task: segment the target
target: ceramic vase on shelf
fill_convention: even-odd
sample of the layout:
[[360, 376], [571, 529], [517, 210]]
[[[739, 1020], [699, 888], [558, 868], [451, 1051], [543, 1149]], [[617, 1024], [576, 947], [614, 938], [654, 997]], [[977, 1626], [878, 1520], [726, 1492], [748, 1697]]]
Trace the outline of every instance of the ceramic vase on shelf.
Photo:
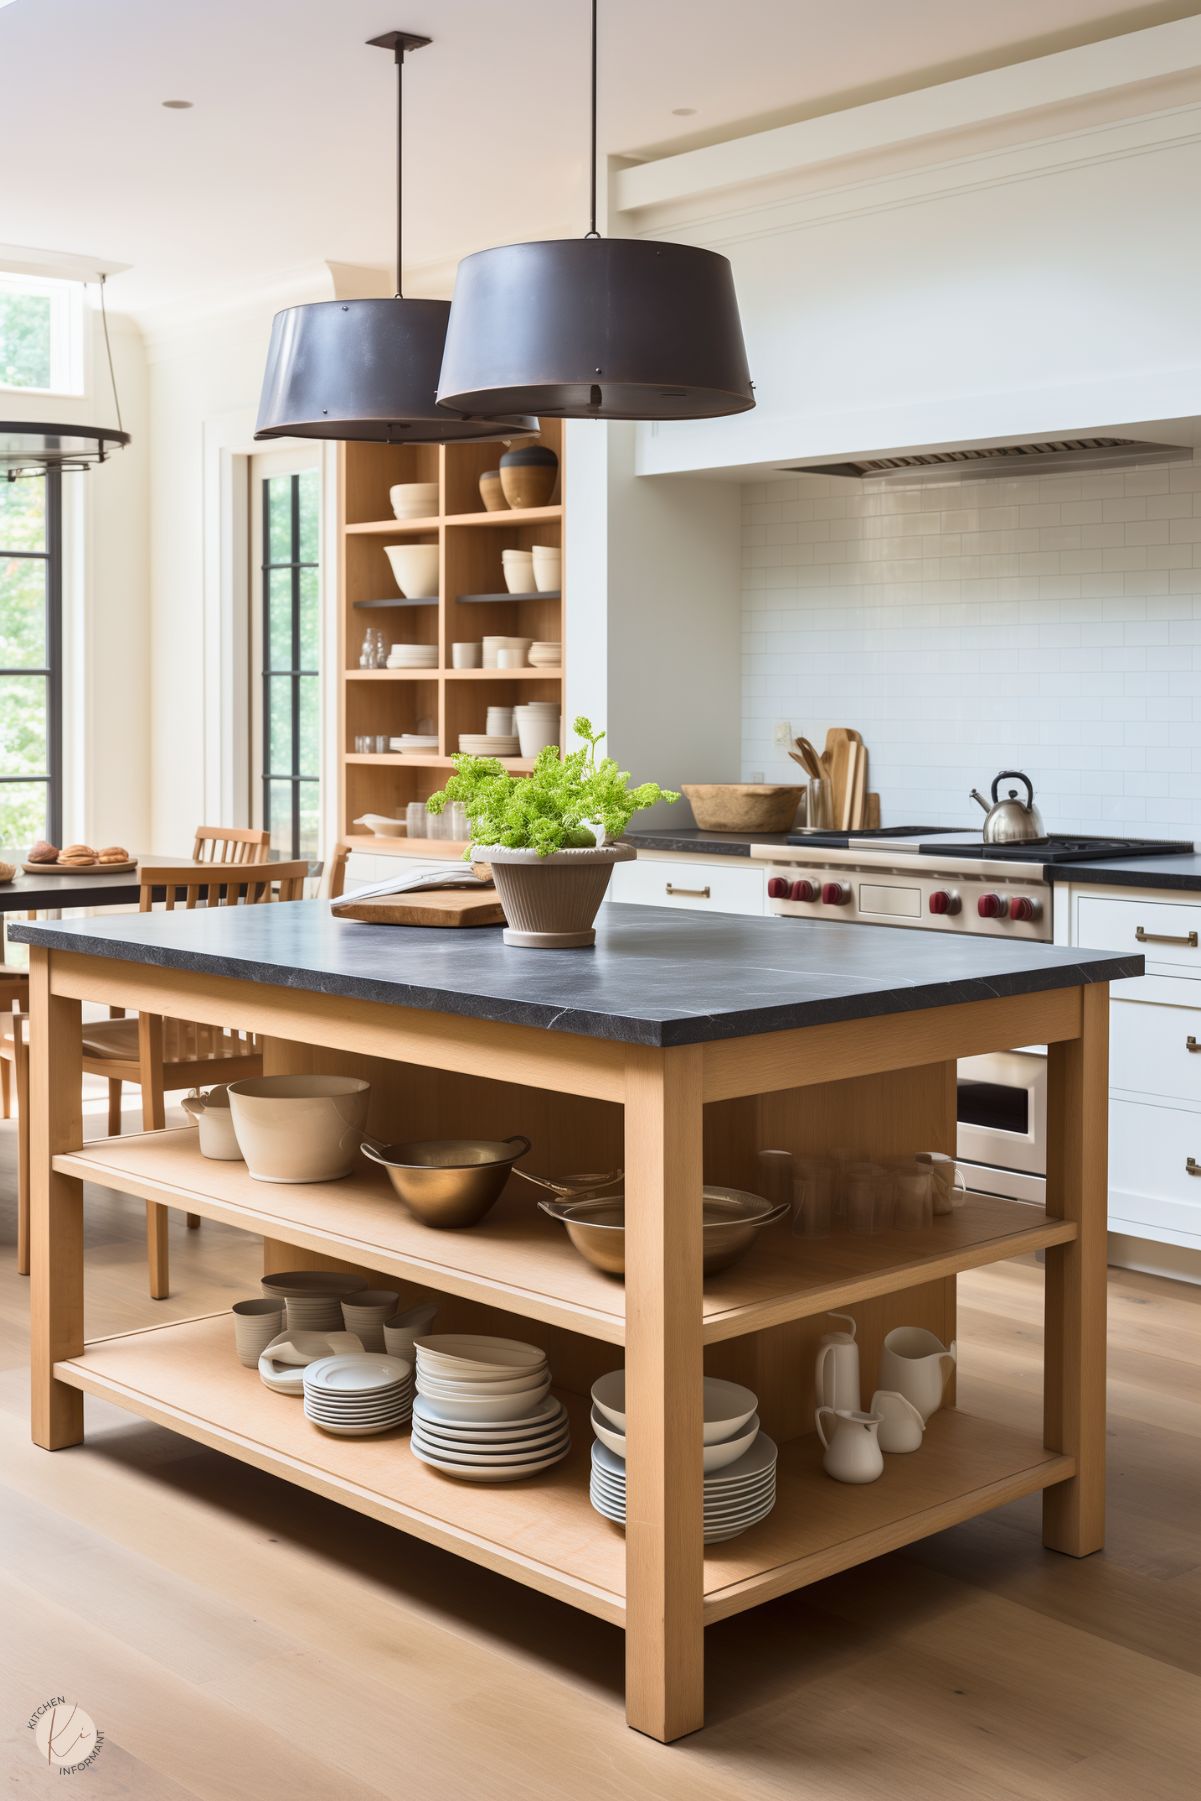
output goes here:
[[903, 1326], [892, 1329], [885, 1337], [880, 1362], [879, 1381], [882, 1389], [901, 1394], [918, 1410], [925, 1422], [941, 1406], [946, 1387], [956, 1367], [957, 1355], [956, 1346], [944, 1347], [934, 1333], [924, 1328]]
[[844, 1321], [848, 1329], [826, 1333], [820, 1340], [815, 1367], [815, 1390], [818, 1406], [838, 1410], [859, 1410], [861, 1401], [859, 1350], [856, 1340], [857, 1323], [853, 1316], [831, 1312], [829, 1319]]
[[816, 1410], [815, 1418], [818, 1434], [824, 1447], [823, 1468], [833, 1479], [849, 1484], [865, 1484], [875, 1481], [883, 1473], [884, 1463], [878, 1437], [881, 1421], [878, 1415], [857, 1410], [843, 1410], [822, 1406]]

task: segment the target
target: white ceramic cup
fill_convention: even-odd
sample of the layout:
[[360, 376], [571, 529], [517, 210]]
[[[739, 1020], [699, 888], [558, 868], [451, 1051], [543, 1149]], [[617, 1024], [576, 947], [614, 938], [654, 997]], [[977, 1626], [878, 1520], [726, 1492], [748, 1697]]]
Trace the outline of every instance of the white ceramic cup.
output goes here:
[[452, 668], [477, 668], [481, 666], [482, 654], [482, 644], [478, 641], [464, 641], [452, 643]]
[[269, 1343], [283, 1331], [284, 1303], [268, 1297], [262, 1297], [236, 1302], [232, 1308], [236, 1350], [239, 1362], [245, 1367], [257, 1369], [259, 1359]]
[[340, 1302], [346, 1331], [355, 1333], [361, 1340], [365, 1351], [382, 1353], [385, 1349], [383, 1324], [395, 1311], [399, 1298], [399, 1292], [388, 1290], [364, 1290]]

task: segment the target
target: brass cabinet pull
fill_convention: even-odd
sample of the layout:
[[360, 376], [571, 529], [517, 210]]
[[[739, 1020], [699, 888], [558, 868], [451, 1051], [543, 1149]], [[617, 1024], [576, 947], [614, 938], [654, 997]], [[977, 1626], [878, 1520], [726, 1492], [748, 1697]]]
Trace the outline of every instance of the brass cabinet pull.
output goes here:
[[1190, 1034], [1186, 1037], [1185, 1044], [1186, 1051], [1190, 1053], [1201, 1053], [1201, 1045], [1195, 1035]]
[[1201, 1177], [1201, 1165], [1193, 1156], [1188, 1156], [1185, 1163], [1186, 1171], [1190, 1176], [1194, 1176]]
[[1191, 948], [1198, 948], [1198, 932], [1194, 929], [1185, 935], [1149, 933], [1141, 926], [1137, 926], [1135, 934], [1136, 940], [1141, 943], [1158, 943], [1179, 945]]
[[707, 885], [700, 889], [693, 889], [674, 886], [672, 883], [668, 882], [664, 885], [667, 896], [707, 899], [711, 897], [710, 885]]

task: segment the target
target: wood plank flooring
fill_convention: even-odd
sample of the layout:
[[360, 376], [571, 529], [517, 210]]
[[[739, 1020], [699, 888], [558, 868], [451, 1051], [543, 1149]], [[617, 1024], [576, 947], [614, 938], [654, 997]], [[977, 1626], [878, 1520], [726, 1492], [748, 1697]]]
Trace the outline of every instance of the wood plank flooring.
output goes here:
[[[28, 1284], [15, 1275], [14, 1127], [0, 1124], [0, 1768], [9, 1794], [43, 1793], [46, 1780], [24, 1722], [39, 1701], [65, 1692], [94, 1716], [107, 1742], [80, 1787], [98, 1801], [286, 1801], [366, 1801], [412, 1795], [447, 1801], [731, 1801], [1111, 1801], [1192, 1801], [1201, 1739], [1201, 1292], [1144, 1276], [1111, 1274], [1108, 1551], [1079, 1563], [1041, 1550], [1037, 1499], [1026, 1500], [708, 1630], [706, 1729], [671, 1748], [629, 1733], [622, 1718], [623, 1637], [616, 1629], [89, 1399], [87, 1445], [50, 1456], [28, 1443], [25, 1327]], [[146, 1298], [142, 1205], [92, 1190], [88, 1212], [88, 1328], [95, 1335], [210, 1310], [257, 1288], [258, 1243], [210, 1221], [190, 1234], [172, 1214], [173, 1298]], [[999, 1266], [961, 1278], [961, 1402], [1022, 1425], [1040, 1379], [1042, 1271], [1033, 1264]]]

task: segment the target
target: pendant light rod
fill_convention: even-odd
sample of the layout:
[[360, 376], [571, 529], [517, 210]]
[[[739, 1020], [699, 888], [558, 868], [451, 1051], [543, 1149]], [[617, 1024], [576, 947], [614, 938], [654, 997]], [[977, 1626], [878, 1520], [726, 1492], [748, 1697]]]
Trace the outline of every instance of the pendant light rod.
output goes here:
[[392, 31], [366, 41], [368, 45], [393, 50], [397, 75], [397, 102], [396, 223], [396, 281], [395, 298], [402, 299], [403, 189], [403, 79], [405, 53], [430, 45], [432, 40], [428, 37], [397, 31]]
[[591, 193], [590, 228], [586, 236], [594, 239], [600, 235], [597, 229], [597, 121], [598, 99], [598, 0], [591, 0], [591, 134], [590, 157], [590, 185]]

